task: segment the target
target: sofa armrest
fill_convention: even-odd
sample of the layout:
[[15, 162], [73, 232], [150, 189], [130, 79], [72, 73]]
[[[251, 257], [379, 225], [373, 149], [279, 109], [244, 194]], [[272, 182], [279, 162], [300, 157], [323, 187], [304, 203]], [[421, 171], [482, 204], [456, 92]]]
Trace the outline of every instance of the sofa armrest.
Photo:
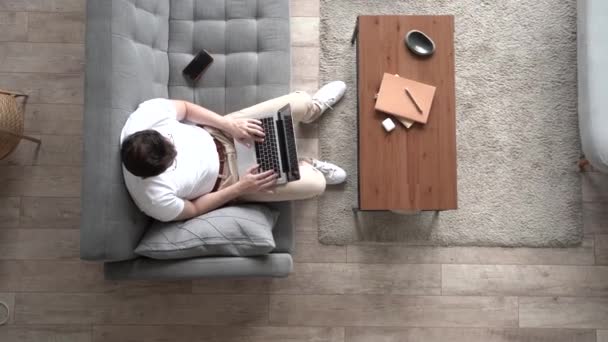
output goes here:
[[293, 264], [291, 255], [284, 253], [273, 253], [265, 256], [244, 258], [240, 257], [213, 257], [173, 260], [157, 260], [146, 258], [140, 258], [132, 260], [105, 264], [105, 277], [109, 280], [182, 280], [208, 278], [279, 277], [286, 277], [292, 272]]

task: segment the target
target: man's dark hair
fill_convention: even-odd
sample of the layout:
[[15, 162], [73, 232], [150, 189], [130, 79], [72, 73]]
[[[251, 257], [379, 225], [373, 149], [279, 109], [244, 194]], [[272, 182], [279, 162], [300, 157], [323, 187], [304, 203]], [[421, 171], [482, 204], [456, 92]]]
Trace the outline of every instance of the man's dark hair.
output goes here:
[[121, 148], [121, 159], [127, 170], [134, 175], [144, 178], [156, 176], [164, 172], [173, 162], [177, 154], [176, 150], [173, 144], [158, 132], [154, 130], [143, 130], [135, 133], [127, 137], [123, 142]]

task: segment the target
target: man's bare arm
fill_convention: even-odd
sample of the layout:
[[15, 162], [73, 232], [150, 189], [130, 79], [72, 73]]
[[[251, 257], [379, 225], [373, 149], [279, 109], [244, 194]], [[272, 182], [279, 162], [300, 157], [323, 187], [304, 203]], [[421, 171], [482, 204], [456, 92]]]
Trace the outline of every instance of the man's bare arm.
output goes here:
[[214, 127], [226, 131], [228, 130], [228, 119], [208, 109], [186, 101], [176, 100], [172, 100], [176, 107], [177, 113], [177, 119], [180, 121], [187, 120], [194, 123], [202, 125]]
[[198, 105], [185, 101], [173, 100], [177, 111], [177, 118], [179, 121], [186, 120], [200, 125], [213, 127], [221, 130], [229, 134], [234, 138], [243, 141], [252, 140], [263, 141], [264, 133], [260, 121], [255, 119], [247, 119], [241, 118], [237, 119], [226, 116], [222, 116], [210, 110]]
[[204, 195], [192, 201], [186, 200], [184, 208], [178, 217], [174, 219], [176, 221], [189, 219], [206, 213], [218, 208], [231, 201], [239, 197], [241, 194], [240, 186], [236, 183], [221, 190]]

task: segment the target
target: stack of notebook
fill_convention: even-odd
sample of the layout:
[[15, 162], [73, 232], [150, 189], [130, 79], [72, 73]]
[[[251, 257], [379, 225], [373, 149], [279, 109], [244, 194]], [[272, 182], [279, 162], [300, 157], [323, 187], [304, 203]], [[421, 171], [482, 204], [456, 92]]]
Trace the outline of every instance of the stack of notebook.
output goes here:
[[381, 85], [376, 102], [375, 109], [391, 115], [401, 122], [406, 128], [410, 128], [414, 123], [426, 124], [432, 104], [436, 87], [400, 77], [396, 75], [385, 73], [383, 77]]

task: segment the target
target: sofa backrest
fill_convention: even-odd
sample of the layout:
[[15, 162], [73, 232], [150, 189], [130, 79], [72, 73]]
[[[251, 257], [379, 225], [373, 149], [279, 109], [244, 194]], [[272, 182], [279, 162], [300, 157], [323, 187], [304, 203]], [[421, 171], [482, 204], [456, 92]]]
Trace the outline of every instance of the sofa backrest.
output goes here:
[[[289, 0], [175, 0], [171, 2], [169, 52], [170, 77], [169, 82], [169, 95], [173, 98], [178, 98], [201, 104], [219, 113], [229, 113], [252, 105], [267, 99], [283, 95], [289, 90], [290, 68]], [[194, 88], [182, 75], [181, 71], [202, 48], [213, 54], [214, 62]]]
[[[289, 92], [290, 72], [289, 0], [105, 0], [87, 2], [86, 70], [85, 87], [84, 146], [81, 234], [81, 258], [88, 260], [115, 261], [135, 258], [133, 251], [150, 221], [133, 203], [124, 185], [119, 154], [119, 134], [130, 113], [142, 102], [151, 98], [164, 97], [187, 100], [201, 105], [222, 114], [234, 111]], [[183, 78], [182, 71], [200, 49], [205, 49], [213, 55], [215, 61], [196, 85]]]

